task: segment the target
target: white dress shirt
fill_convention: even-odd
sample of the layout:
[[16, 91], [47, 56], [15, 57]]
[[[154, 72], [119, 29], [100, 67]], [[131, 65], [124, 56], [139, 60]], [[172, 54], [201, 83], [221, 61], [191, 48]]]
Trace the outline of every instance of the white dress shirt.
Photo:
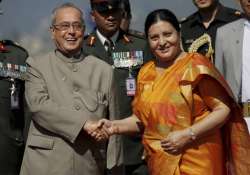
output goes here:
[[243, 40], [242, 57], [242, 102], [246, 102], [250, 100], [250, 23], [247, 19], [244, 24], [244, 35]]
[[100, 32], [98, 29], [96, 30], [97, 36], [100, 40], [102, 44], [103, 45], [104, 45], [106, 51], [109, 49], [107, 48], [109, 47], [105, 46], [104, 42], [105, 44], [105, 41], [110, 41], [110, 39], [113, 43], [114, 46], [115, 44], [115, 43], [118, 37], [119, 32], [118, 31], [109, 39], [100, 33]]

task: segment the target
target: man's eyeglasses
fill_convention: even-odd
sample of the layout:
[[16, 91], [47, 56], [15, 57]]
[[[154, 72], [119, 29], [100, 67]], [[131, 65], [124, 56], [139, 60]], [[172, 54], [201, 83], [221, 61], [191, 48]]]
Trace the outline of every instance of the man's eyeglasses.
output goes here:
[[68, 31], [72, 25], [73, 30], [78, 31], [80, 31], [84, 29], [85, 27], [85, 25], [81, 23], [75, 22], [76, 23], [72, 23], [64, 22], [65, 23], [54, 24], [53, 26], [56, 30], [63, 31]]

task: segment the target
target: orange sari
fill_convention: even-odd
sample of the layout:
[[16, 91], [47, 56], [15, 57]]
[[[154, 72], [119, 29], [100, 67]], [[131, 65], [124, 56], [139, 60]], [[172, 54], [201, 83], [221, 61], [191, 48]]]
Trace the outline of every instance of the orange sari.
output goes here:
[[[146, 151], [146, 157], [149, 169], [151, 175], [246, 175], [250, 174], [250, 138], [244, 121], [237, 105], [233, 103], [229, 120], [222, 129], [215, 130], [208, 135], [196, 141], [187, 149], [182, 154], [176, 155], [172, 155], [164, 152], [160, 145], [160, 141], [165, 138], [169, 132], [186, 128], [205, 117], [211, 112], [206, 105], [201, 97], [194, 90], [198, 82], [205, 77], [209, 77], [217, 81], [218, 86], [222, 86], [227, 94], [233, 99], [231, 91], [222, 77], [207, 59], [197, 54], [188, 54], [185, 58], [181, 59], [167, 69], [161, 76], [157, 76], [155, 61], [148, 62], [140, 71], [137, 84], [137, 92], [133, 104], [133, 108], [134, 112], [144, 125], [143, 143]], [[206, 87], [212, 90], [216, 91], [216, 86], [214, 87]]]

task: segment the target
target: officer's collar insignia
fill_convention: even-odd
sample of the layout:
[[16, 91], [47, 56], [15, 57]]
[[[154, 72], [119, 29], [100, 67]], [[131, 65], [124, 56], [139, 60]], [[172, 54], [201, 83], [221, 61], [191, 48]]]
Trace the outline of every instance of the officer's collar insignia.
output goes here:
[[96, 40], [96, 37], [94, 36], [90, 36], [89, 35], [88, 40], [87, 42], [89, 46], [93, 46]]
[[0, 77], [11, 78], [22, 80], [25, 80], [26, 78], [26, 73], [27, 69], [26, 66], [9, 63], [6, 63], [0, 62]]
[[132, 67], [139, 66], [143, 64], [143, 51], [139, 50], [135, 51], [119, 52], [113, 52], [112, 54], [112, 58], [114, 62], [114, 64], [113, 66], [117, 68], [127, 68]]
[[0, 52], [7, 52], [8, 50], [2, 42], [0, 42]]
[[129, 43], [133, 41], [125, 34], [123, 36], [123, 39], [125, 43]]

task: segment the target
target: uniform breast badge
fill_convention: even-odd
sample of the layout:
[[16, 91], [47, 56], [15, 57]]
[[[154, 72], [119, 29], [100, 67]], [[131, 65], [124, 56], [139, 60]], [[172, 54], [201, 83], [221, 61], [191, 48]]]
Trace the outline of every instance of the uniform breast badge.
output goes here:
[[128, 76], [125, 81], [126, 85], [126, 90], [127, 96], [133, 96], [135, 95], [136, 87], [136, 77], [133, 76], [132, 72], [134, 68], [142, 65], [143, 63], [143, 51], [129, 51], [125, 52], [113, 52], [112, 54], [112, 58], [114, 62], [114, 63], [113, 67], [118, 68], [124, 69], [128, 69], [129, 73]]
[[20, 92], [20, 83], [18, 82], [25, 80], [26, 70], [26, 66], [9, 63], [6, 63], [0, 62], [0, 76], [11, 83], [10, 92], [10, 104], [11, 110], [16, 110], [20, 109], [20, 102], [19, 98]]

